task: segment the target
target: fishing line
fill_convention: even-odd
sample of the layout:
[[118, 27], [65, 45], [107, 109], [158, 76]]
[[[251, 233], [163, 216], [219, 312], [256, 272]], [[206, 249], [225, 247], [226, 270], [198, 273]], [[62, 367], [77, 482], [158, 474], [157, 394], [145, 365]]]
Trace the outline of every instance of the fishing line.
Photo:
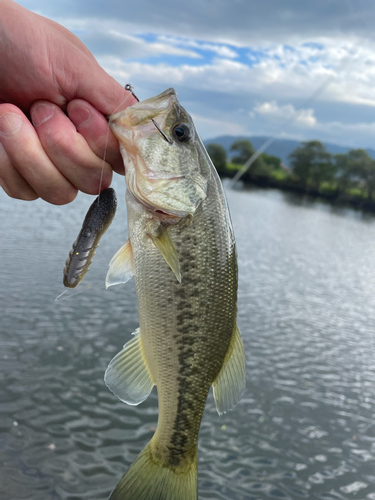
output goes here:
[[[65, 300], [73, 297], [78, 294], [91, 288], [90, 284], [86, 282], [85, 284], [80, 286], [79, 290], [74, 291], [73, 293], [66, 289], [60, 294], [55, 298], [55, 301]], [[105, 141], [104, 153], [103, 155], [101, 171], [99, 187], [99, 191], [97, 199], [97, 203], [100, 204], [101, 190], [102, 185], [105, 162], [108, 145], [110, 129], [108, 125]], [[116, 107], [108, 118], [116, 112], [128, 99], [132, 95], [139, 101], [137, 97], [133, 94], [133, 88], [130, 84], [126, 84], [125, 89], [128, 93], [123, 101]]]
[[[105, 160], [108, 143], [109, 135], [110, 130], [108, 125], [105, 143], [104, 153], [102, 163], [101, 175], [100, 180], [98, 198], [98, 205], [100, 201], [100, 196], [103, 176]], [[110, 119], [111, 115], [112, 115], [126, 102], [131, 94], [139, 103], [139, 98], [135, 94], [133, 90], [133, 86], [131, 84], [127, 84], [123, 87], [129, 92], [125, 99], [118, 105], [108, 117]], [[150, 119], [159, 132], [168, 143], [172, 143], [161, 129], [154, 119]]]
[[[100, 201], [100, 196], [103, 177], [104, 167], [105, 163], [106, 153], [108, 145], [109, 135], [110, 130], [108, 124], [107, 129], [107, 131], [105, 143], [104, 153], [102, 161], [102, 164], [100, 180], [98, 196], [98, 205]], [[110, 116], [116, 112], [128, 99], [132, 94], [139, 102], [139, 100], [135, 95], [133, 91], [133, 87], [129, 84], [126, 84], [124, 88], [128, 91], [128, 95], [125, 98], [113, 111]]]
[[86, 282], [82, 284], [81, 283], [78, 289], [73, 290], [69, 288], [67, 288], [55, 298], [55, 302], [63, 300], [68, 300], [81, 293], [86, 292], [86, 293], [93, 288], [93, 286], [90, 282]]
[[55, 298], [55, 301], [61, 300], [59, 299], [68, 291], [66, 290], [65, 290]]
[[107, 148], [109, 136], [109, 125], [107, 128], [107, 131], [105, 143], [104, 153], [102, 161], [102, 165], [100, 179], [99, 188], [98, 199], [98, 203], [99, 205], [101, 189], [103, 177], [104, 168], [106, 155]]

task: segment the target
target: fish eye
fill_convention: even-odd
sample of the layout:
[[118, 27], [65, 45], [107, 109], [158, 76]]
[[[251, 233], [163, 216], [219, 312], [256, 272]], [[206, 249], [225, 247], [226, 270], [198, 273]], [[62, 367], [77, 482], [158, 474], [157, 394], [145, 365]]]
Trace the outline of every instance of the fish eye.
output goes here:
[[185, 142], [189, 141], [190, 137], [190, 131], [189, 127], [185, 124], [176, 124], [172, 130], [172, 133], [175, 139], [180, 142]]

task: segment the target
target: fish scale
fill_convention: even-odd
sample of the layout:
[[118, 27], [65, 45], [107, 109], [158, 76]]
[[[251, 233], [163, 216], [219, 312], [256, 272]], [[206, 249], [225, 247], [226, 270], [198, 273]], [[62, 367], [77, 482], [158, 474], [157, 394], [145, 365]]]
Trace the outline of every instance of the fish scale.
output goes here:
[[[209, 196], [202, 204], [192, 224], [189, 220], [170, 229], [170, 236], [179, 257], [182, 279], [179, 283], [158, 251], [147, 236], [147, 227], [142, 228], [131, 221], [135, 219], [147, 226], [148, 218], [139, 218], [139, 207], [135, 214], [132, 210], [132, 203], [128, 201], [129, 236], [132, 244], [135, 272], [135, 282], [139, 304], [140, 330], [150, 368], [157, 361], [157, 366], [151, 372], [158, 389], [159, 413], [158, 429], [155, 440], [159, 440], [156, 454], [167, 462], [176, 462], [176, 454], [181, 460], [195, 456], [198, 431], [208, 392], [222, 365], [232, 333], [236, 316], [237, 282], [233, 242], [215, 236], [215, 225], [222, 226], [225, 212], [220, 204], [221, 198], [213, 196], [214, 204]], [[164, 290], [169, 290], [170, 302], [164, 295]], [[217, 300], [219, 296], [226, 297], [224, 303]], [[206, 287], [204, 282], [212, 282], [214, 286]], [[171, 357], [170, 350], [178, 356]], [[209, 188], [218, 190], [218, 185]], [[185, 439], [177, 438], [185, 435]], [[212, 212], [216, 215], [213, 219]]]
[[[115, 269], [121, 268], [121, 258], [126, 269], [133, 271], [138, 300], [140, 325], [139, 332], [110, 363], [106, 373], [106, 384], [121, 400], [136, 405], [147, 397], [153, 385], [157, 385], [159, 410], [158, 424], [154, 436], [112, 492], [109, 500], [197, 500], [197, 446], [199, 429], [209, 389], [213, 385], [216, 408], [220, 414], [227, 411], [237, 403], [244, 389], [245, 364], [242, 342], [236, 325], [237, 309], [237, 266], [235, 242], [229, 214], [221, 182], [195, 130], [191, 118], [178, 102], [174, 89], [169, 89], [160, 95], [135, 105], [114, 117], [110, 126], [120, 142], [126, 170], [129, 240], [111, 262], [107, 283], [119, 283]], [[155, 119], [164, 135], [149, 123]], [[179, 126], [179, 136], [172, 133]]]

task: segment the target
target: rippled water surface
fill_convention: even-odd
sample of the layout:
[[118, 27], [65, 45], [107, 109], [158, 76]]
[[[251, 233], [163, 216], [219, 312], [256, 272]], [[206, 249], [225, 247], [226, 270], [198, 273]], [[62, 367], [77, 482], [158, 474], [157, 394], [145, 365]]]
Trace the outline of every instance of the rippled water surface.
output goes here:
[[[375, 218], [348, 210], [339, 210], [275, 191], [242, 191], [227, 191], [238, 245], [240, 282], [239, 295], [239, 322], [247, 356], [247, 390], [242, 402], [231, 412], [219, 418], [210, 394], [203, 419], [199, 442], [199, 498], [208, 500], [319, 499], [375, 499]], [[0, 498], [6, 500], [105, 500], [119, 478], [153, 434], [157, 419], [157, 393], [136, 408], [121, 403], [106, 389], [103, 380], [104, 369], [138, 325], [136, 297], [133, 282], [105, 291], [104, 280], [110, 258], [126, 239], [125, 203], [121, 200], [114, 223], [102, 241], [89, 274], [81, 286], [82, 293], [56, 302], [55, 298], [62, 290], [62, 268], [92, 198], [83, 195], [67, 207], [54, 207], [42, 202], [17, 202], [0, 193], [1, 262], [0, 372]], [[121, 178], [115, 181], [120, 199], [124, 192]]]

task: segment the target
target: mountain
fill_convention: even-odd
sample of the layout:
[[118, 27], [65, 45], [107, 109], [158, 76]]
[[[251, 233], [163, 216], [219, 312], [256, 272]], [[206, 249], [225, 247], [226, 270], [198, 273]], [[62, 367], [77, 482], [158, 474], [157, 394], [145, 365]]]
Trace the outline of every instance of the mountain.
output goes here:
[[[235, 154], [235, 152], [231, 152], [230, 148], [233, 142], [240, 139], [246, 139], [250, 140], [256, 150], [263, 145], [271, 137], [263, 136], [220, 136], [212, 139], [205, 140], [203, 144], [215, 143], [219, 144], [225, 148], [229, 158]], [[289, 165], [289, 154], [295, 149], [301, 145], [300, 141], [285, 139], [275, 139], [273, 143], [266, 149], [266, 153], [280, 158], [285, 165]], [[328, 151], [332, 154], [347, 153], [351, 148], [323, 142]], [[375, 150], [370, 148], [365, 151], [375, 160]]]

